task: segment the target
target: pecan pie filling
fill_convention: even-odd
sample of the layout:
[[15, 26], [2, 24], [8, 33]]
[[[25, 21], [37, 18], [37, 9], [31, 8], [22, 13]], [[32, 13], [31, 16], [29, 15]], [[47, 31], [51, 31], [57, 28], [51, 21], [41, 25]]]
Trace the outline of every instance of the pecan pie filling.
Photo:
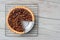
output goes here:
[[24, 32], [24, 30], [25, 30], [23, 26], [22, 21], [32, 21], [32, 17], [31, 13], [27, 10], [23, 8], [17, 8], [13, 9], [10, 13], [8, 18], [8, 22], [11, 27], [12, 28], [17, 31], [20, 32]]

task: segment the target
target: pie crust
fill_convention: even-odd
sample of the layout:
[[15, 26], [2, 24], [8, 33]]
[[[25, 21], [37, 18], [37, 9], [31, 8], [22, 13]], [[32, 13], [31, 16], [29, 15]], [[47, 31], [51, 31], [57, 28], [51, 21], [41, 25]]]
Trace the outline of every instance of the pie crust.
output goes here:
[[32, 10], [27, 7], [23, 6], [17, 6], [13, 8], [12, 8], [8, 14], [7, 15], [7, 16], [6, 20], [7, 26], [11, 31], [16, 33], [19, 34], [24, 34], [24, 30], [23, 32], [19, 32], [15, 30], [12, 28], [11, 27], [9, 24], [8, 19], [11, 12], [13, 10], [16, 8], [21, 8], [25, 9], [29, 11], [32, 17], [32, 21], [34, 21], [35, 17], [34, 19], [34, 15], [32, 11], [30, 11]]

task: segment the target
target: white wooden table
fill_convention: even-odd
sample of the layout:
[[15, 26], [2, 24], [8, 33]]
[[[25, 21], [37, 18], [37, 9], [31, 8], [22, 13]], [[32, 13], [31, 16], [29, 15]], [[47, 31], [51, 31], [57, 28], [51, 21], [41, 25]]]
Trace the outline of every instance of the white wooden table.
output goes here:
[[[7, 0], [3, 1], [5, 0], [0, 0], [0, 40], [60, 40], [60, 0], [38, 0], [40, 1], [36, 0], [26, 0], [28, 1], [24, 0], [16, 1], [17, 0], [12, 0], [8, 1], [10, 0]], [[38, 37], [6, 37], [5, 34], [5, 11], [4, 13], [5, 9], [5, 3], [12, 3], [10, 2], [14, 3], [19, 2], [20, 3], [24, 2], [22, 3], [38, 3], [39, 5], [39, 17], [40, 15], [39, 20], [39, 33]]]

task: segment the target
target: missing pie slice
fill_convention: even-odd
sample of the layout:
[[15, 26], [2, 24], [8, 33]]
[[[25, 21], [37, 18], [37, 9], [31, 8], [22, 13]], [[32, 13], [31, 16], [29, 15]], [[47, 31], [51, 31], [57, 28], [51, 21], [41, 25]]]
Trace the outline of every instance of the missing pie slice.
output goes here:
[[7, 21], [6, 21], [8, 26], [10, 29], [12, 31], [19, 34], [24, 34], [24, 30], [25, 30], [23, 26], [22, 21], [34, 21], [34, 16], [31, 10], [26, 7], [22, 6], [17, 6], [19, 7], [16, 7], [10, 11], [8, 15], [7, 16]]

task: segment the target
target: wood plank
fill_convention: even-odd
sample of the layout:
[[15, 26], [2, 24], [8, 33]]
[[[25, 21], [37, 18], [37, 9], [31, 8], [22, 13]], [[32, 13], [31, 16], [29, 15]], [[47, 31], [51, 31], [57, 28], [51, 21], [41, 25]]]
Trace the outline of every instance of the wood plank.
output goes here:
[[5, 12], [5, 5], [4, 4], [0, 4], [0, 12]]
[[0, 3], [2, 4], [5, 3], [3, 4], [8, 3], [25, 3], [23, 4], [28, 3], [37, 3], [39, 1], [36, 0], [32, 0], [34, 1], [30, 0], [26, 1], [28, 0], [19, 0], [21, 1], [13, 0], [8, 1], [10, 0], [0, 0]]
[[0, 12], [0, 28], [5, 28], [5, 12]]
[[40, 4], [40, 16], [45, 17], [51, 18], [60, 19], [60, 10], [59, 12], [60, 8], [60, 4], [53, 3], [51, 2], [46, 2], [46, 1]]

